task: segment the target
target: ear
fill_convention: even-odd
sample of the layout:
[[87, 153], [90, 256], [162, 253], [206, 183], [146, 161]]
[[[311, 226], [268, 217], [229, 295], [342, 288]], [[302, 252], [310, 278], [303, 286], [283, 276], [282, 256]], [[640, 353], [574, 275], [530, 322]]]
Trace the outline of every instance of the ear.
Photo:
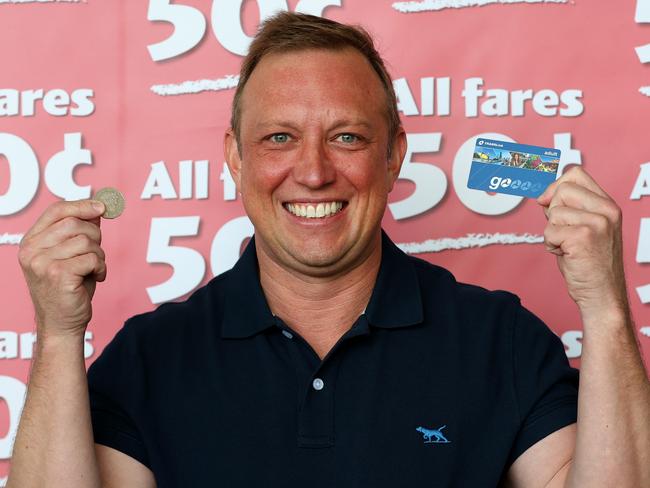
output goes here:
[[237, 191], [241, 194], [241, 168], [242, 164], [237, 139], [231, 127], [225, 132], [224, 139], [224, 156], [231, 175], [235, 183]]
[[400, 127], [392, 143], [392, 147], [391, 156], [388, 161], [388, 178], [389, 192], [392, 191], [395, 182], [399, 176], [407, 149], [407, 141], [406, 134], [403, 128]]

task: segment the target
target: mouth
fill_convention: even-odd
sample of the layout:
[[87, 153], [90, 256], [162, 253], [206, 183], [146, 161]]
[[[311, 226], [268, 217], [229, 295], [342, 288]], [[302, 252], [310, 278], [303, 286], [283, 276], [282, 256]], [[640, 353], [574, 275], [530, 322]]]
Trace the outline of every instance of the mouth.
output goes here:
[[295, 216], [310, 219], [322, 219], [334, 216], [343, 210], [347, 206], [347, 202], [343, 201], [329, 201], [331, 202], [305, 203], [294, 202], [288, 203], [284, 203], [283, 206], [287, 211]]

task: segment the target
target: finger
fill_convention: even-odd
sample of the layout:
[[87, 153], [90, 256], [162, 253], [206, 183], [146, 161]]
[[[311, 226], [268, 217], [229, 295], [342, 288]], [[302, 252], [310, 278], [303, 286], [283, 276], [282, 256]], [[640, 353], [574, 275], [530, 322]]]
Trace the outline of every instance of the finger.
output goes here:
[[63, 260], [89, 253], [96, 253], [101, 260], [105, 260], [105, 253], [101, 247], [94, 241], [90, 240], [87, 236], [82, 234], [69, 239], [57, 246], [48, 249], [45, 253], [51, 260]]
[[599, 232], [605, 232], [608, 225], [608, 219], [603, 215], [571, 207], [563, 206], [555, 206], [548, 211], [548, 219], [549, 223], [555, 226], [581, 226], [585, 225], [590, 227]]
[[105, 212], [105, 207], [102, 202], [91, 200], [81, 200], [69, 202], [58, 202], [50, 206], [46, 210], [27, 233], [25, 237], [29, 237], [39, 233], [54, 223], [67, 217], [75, 217], [84, 220], [90, 220], [101, 216]]
[[574, 166], [567, 171], [560, 179], [564, 179], [564, 181], [576, 183], [587, 188], [602, 197], [609, 198], [609, 196], [599, 184], [595, 181], [593, 177], [586, 172], [581, 166]]
[[89, 277], [97, 281], [104, 281], [106, 274], [106, 263], [95, 253], [88, 253], [67, 259], [57, 261], [56, 264], [65, 271], [81, 277]]
[[79, 235], [65, 241], [59, 245], [43, 251], [35, 255], [29, 263], [28, 268], [33, 274], [39, 277], [45, 276], [55, 267], [54, 273], [70, 271], [63, 269], [57, 269], [61, 264], [54, 264], [79, 256], [89, 254], [96, 254], [99, 260], [105, 262], [105, 254], [102, 248], [95, 242], [91, 240], [85, 235]]
[[31, 245], [36, 249], [46, 249], [56, 246], [65, 241], [79, 235], [84, 235], [98, 244], [101, 244], [101, 231], [99, 227], [95, 222], [100, 220], [99, 218], [88, 221], [73, 217], [67, 217], [56, 222], [38, 234], [30, 237]]
[[547, 207], [555, 193], [560, 180], [556, 180], [548, 186], [544, 192], [536, 200], [538, 204], [544, 206], [542, 207]]
[[557, 180], [548, 187], [542, 195], [538, 198], [538, 202], [542, 205], [548, 205], [557, 188], [563, 183], [568, 182], [582, 186], [602, 197], [609, 198], [609, 196], [595, 181], [586, 171], [579, 166], [576, 166], [571, 168]]
[[594, 241], [594, 235], [596, 231], [594, 228], [588, 225], [577, 225], [573, 226], [563, 225], [554, 225], [549, 223], [544, 230], [544, 243], [547, 250], [557, 255], [565, 255], [569, 256], [573, 255], [589, 253], [593, 251], [591, 248]]
[[547, 251], [558, 256], [563, 256], [565, 252], [562, 247], [563, 244], [570, 235], [572, 228], [567, 226], [559, 225], [554, 225], [549, 223], [544, 230], [544, 245]]
[[620, 210], [616, 204], [610, 199], [597, 194], [582, 186], [571, 182], [564, 182], [558, 186], [545, 211], [548, 218], [548, 211], [557, 206], [565, 206], [579, 209], [603, 215], [613, 222], [620, 220]]

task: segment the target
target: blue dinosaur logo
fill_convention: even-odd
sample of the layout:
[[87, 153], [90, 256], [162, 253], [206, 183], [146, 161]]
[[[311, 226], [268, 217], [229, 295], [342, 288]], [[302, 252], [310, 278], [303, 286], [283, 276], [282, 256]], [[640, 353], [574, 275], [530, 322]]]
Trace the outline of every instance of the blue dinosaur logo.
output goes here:
[[424, 439], [424, 443], [450, 443], [450, 441], [443, 435], [441, 431], [447, 426], [445, 424], [437, 429], [430, 429], [420, 426], [415, 429], [422, 434]]

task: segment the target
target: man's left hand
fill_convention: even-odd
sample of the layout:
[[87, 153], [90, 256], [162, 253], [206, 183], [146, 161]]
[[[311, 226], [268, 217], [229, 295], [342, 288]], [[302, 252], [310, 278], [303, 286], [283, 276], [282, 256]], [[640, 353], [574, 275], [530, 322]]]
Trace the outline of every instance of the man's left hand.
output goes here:
[[571, 169], [549, 187], [536, 201], [543, 206], [548, 222], [544, 232], [544, 242], [547, 250], [557, 256], [559, 268], [567, 284], [569, 294], [578, 305], [583, 316], [596, 316], [614, 310], [624, 312], [627, 308], [627, 299], [622, 256], [622, 234], [621, 229], [622, 217], [620, 208], [596, 183], [582, 168], [576, 167]]

